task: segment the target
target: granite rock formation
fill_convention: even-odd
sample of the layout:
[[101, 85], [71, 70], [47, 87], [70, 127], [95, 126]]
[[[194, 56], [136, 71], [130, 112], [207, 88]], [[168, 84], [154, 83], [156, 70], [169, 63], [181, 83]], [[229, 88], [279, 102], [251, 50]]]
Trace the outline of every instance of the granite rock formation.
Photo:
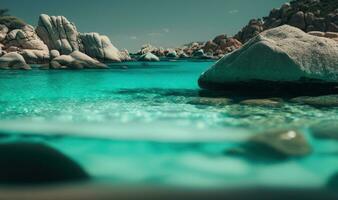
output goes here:
[[[217, 88], [221, 89], [225, 89], [243, 84], [247, 87], [254, 87], [259, 85], [260, 87], [278, 85], [297, 83], [307, 84], [326, 83], [338, 83], [338, 43], [331, 39], [310, 35], [295, 27], [286, 25], [265, 31], [248, 42], [240, 49], [224, 57], [208, 70], [200, 76], [199, 83], [202, 88], [209, 89]], [[258, 84], [259, 80], [269, 82], [269, 84]]]

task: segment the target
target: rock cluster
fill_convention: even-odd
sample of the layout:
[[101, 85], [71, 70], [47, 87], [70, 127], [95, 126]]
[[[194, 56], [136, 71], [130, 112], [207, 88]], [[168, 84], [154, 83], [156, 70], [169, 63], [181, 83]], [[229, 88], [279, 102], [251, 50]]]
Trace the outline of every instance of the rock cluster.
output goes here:
[[184, 59], [188, 58], [201, 59], [218, 59], [231, 52], [241, 47], [243, 44], [236, 39], [232, 37], [228, 37], [225, 35], [220, 35], [211, 40], [204, 43], [200, 42], [195, 42], [187, 44], [177, 48], [171, 49], [158, 48], [151, 45], [145, 45], [140, 49], [136, 55], [140, 56], [149, 53], [153, 54], [160, 58], [177, 59]]
[[27, 25], [19, 29], [15, 29], [11, 31], [8, 33], [3, 41], [4, 45], [4, 49], [8, 52], [17, 52], [23, 56], [26, 61], [27, 62], [32, 64], [43, 63], [48, 62], [49, 58], [49, 50], [46, 44], [42, 41], [40, 39], [36, 33], [33, 27], [29, 25]]
[[249, 22], [243, 29], [236, 34], [235, 38], [244, 43], [263, 31], [280, 26], [287, 24], [298, 28], [306, 32], [314, 31], [329, 32], [338, 32], [338, 1], [334, 0], [294, 0], [289, 3], [286, 3], [278, 9], [271, 9], [269, 16], [263, 18], [263, 20], [259, 19], [254, 19]]
[[[306, 32], [309, 32], [315, 34], [321, 33], [321, 36], [333, 39], [338, 42], [338, 38], [335, 32], [338, 32], [338, 0], [294, 0], [289, 3], [285, 3], [278, 9], [272, 9], [268, 17], [263, 17], [263, 19], [253, 19], [233, 37], [227, 37], [227, 35], [220, 35], [204, 43], [191, 43], [180, 48], [175, 49], [180, 58], [192, 58], [215, 59], [221, 58], [225, 55], [234, 51], [263, 31], [275, 28], [284, 25], [288, 25], [296, 27]], [[151, 52], [159, 57], [165, 57], [168, 53], [163, 49], [155, 49]], [[199, 50], [203, 50], [203, 55], [199, 55]]]
[[62, 54], [66, 55], [72, 52], [80, 49], [79, 34], [74, 24], [68, 21], [65, 17], [61, 16], [50, 16], [43, 14], [39, 17], [38, 27], [37, 25], [36, 31], [39, 36], [42, 40], [48, 47], [49, 49], [53, 49], [58, 50]]
[[6, 54], [1, 57], [0, 58], [0, 69], [30, 69], [30, 66], [28, 66], [23, 57], [19, 54], [15, 52], [11, 52]]
[[[11, 52], [17, 53], [4, 57], [0, 57], [1, 63], [1, 68], [6, 69], [19, 69], [21, 68], [28, 69], [27, 64], [44, 64], [51, 63], [50, 68], [93, 68], [91, 67], [103, 68], [107, 66], [99, 62], [118, 62], [130, 59], [128, 51], [120, 51], [115, 47], [113, 45], [108, 37], [97, 33], [79, 33], [75, 25], [62, 16], [50, 16], [43, 14], [39, 17], [38, 26], [35, 28], [29, 25], [25, 25], [17, 29], [9, 29], [6, 25], [0, 24], [0, 55], [6, 55]], [[66, 64], [71, 66], [65, 67]], [[62, 63], [55, 64], [60, 61]], [[14, 57], [16, 61], [13, 61]], [[22, 56], [24, 60], [22, 61]], [[19, 67], [17, 66], [21, 63]]]
[[202, 88], [209, 89], [258, 89], [277, 88], [281, 89], [285, 88], [293, 88], [297, 85], [301, 86], [305, 91], [306, 87], [309, 89], [314, 90], [318, 88], [329, 86], [330, 87], [338, 83], [338, 44], [334, 40], [315, 36], [308, 34], [297, 28], [288, 25], [284, 25], [273, 29], [268, 30], [260, 34], [248, 42], [240, 49], [224, 57], [208, 70], [202, 74], [199, 80], [199, 84]]
[[106, 68], [108, 67], [104, 64], [98, 61], [79, 51], [73, 51], [71, 54], [67, 55], [61, 55], [57, 57], [54, 58], [50, 63], [50, 68], [55, 69], [68, 69], [66, 68], [73, 69], [96, 68], [100, 69], [101, 68]]
[[219, 58], [223, 57], [224, 55], [230, 53], [239, 48], [242, 46], [242, 43], [240, 42], [236, 39], [232, 37], [227, 37], [227, 35], [220, 35], [211, 40], [207, 42], [206, 42], [202, 48], [204, 51], [205, 52]]
[[138, 59], [140, 61], [153, 62], [160, 61], [160, 60], [157, 56], [150, 52], [146, 53], [140, 56]]
[[308, 34], [320, 37], [329, 38], [335, 40], [337, 43], [338, 41], [338, 32], [326, 32], [314, 31], [310, 31], [312, 32], [308, 32]]

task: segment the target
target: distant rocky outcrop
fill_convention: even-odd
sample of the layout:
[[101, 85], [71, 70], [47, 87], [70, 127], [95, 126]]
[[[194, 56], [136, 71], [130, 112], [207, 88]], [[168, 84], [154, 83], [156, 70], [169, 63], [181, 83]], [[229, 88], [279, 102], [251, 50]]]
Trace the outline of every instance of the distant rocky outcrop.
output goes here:
[[338, 84], [338, 43], [333, 40], [308, 34], [297, 28], [287, 25], [268, 30], [260, 34], [248, 42], [240, 49], [224, 57], [208, 70], [202, 74], [199, 80], [199, 84], [202, 88], [209, 89], [231, 89], [270, 88], [281, 88], [285, 86], [295, 85], [295, 83], [308, 86], [314, 90], [317, 85], [322, 86], [323, 83]]
[[[259, 34], [264, 31], [284, 25], [288, 25], [296, 27], [306, 32], [320, 32], [324, 33], [323, 37], [331, 38], [338, 41], [330, 36], [329, 35], [334, 32], [338, 32], [338, 0], [294, 0], [289, 3], [285, 3], [278, 9], [272, 9], [268, 17], [264, 17], [261, 19], [253, 19], [234, 36], [230, 37], [224, 34], [217, 36], [212, 40], [206, 41], [208, 42], [191, 43], [175, 49], [175, 50], [180, 58], [196, 58], [196, 54], [202, 49], [205, 54], [197, 58], [210, 59], [217, 59], [221, 58], [225, 55], [234, 51], [241, 47], [245, 43]], [[168, 51], [167, 51], [162, 48], [152, 48], [150, 52], [160, 57], [166, 57]], [[148, 47], [142, 50], [149, 50]]]
[[158, 57], [162, 58], [175, 59], [185, 59], [189, 58], [200, 59], [218, 59], [222, 57], [226, 54], [231, 52], [241, 47], [243, 44], [236, 39], [231, 37], [227, 37], [226, 35], [220, 35], [212, 40], [205, 42], [193, 42], [173, 49], [171, 48], [166, 49], [162, 48], [158, 48], [148, 44], [143, 46], [136, 55], [143, 55], [150, 52]]
[[36, 31], [41, 38], [47, 45], [51, 50], [54, 49], [59, 51], [63, 55], [67, 55], [74, 51], [79, 51], [85, 53], [90, 56], [99, 60], [104, 61], [119, 62], [126, 59], [130, 59], [124, 54], [121, 54], [117, 48], [113, 46], [110, 40], [107, 36], [101, 35], [98, 33], [79, 33], [75, 25], [62, 16], [50, 16], [42, 14], [39, 19], [38, 28], [37, 26]]
[[[127, 50], [120, 51], [113, 45], [108, 37], [97, 33], [79, 33], [75, 25], [62, 16], [50, 16], [43, 14], [39, 17], [38, 25], [36, 28], [21, 21], [14, 17], [0, 17], [0, 56], [5, 55], [11, 52], [15, 53], [3, 58], [5, 64], [0, 68], [19, 69], [18, 64], [13, 64], [14, 61], [7, 62], [9, 58], [22, 62], [22, 68], [28, 69], [27, 64], [49, 64], [52, 60], [51, 68], [63, 68], [65, 64], [69, 64], [68, 68], [90, 68], [89, 64], [93, 64], [92, 68], [104, 68], [106, 66], [99, 62], [119, 62], [131, 59]], [[77, 57], [82, 51], [81, 58]], [[60, 61], [59, 66], [56, 61]], [[24, 58], [23, 63], [21, 58]], [[13, 22], [10, 21], [12, 18]]]
[[278, 9], [272, 9], [268, 17], [263, 17], [263, 19], [254, 19], [249, 22], [244, 28], [235, 35], [235, 38], [244, 43], [263, 31], [280, 26], [287, 24], [298, 28], [306, 32], [314, 31], [329, 32], [338, 32], [338, 0], [294, 0], [289, 3], [285, 3]]
[[148, 61], [153, 62], [160, 61], [160, 59], [155, 55], [150, 52], [146, 53], [141, 56], [140, 56], [138, 60], [141, 61], [146, 61], [150, 62]]
[[211, 40], [207, 42], [206, 42], [202, 48], [204, 51], [205, 52], [213, 54], [213, 56], [220, 58], [229, 53], [241, 47], [242, 45], [243, 44], [236, 39], [231, 37], [227, 37], [227, 35], [220, 35]]

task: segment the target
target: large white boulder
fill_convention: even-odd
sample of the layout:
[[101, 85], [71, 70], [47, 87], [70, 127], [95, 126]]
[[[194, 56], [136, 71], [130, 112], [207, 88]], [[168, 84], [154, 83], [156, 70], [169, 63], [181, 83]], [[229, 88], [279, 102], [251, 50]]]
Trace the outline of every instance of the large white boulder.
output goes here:
[[41, 14], [39, 18], [38, 27], [37, 25], [36, 31], [38, 35], [49, 48], [50, 49], [54, 49], [58, 50], [62, 54], [69, 54], [74, 51], [80, 50], [79, 41], [79, 34], [74, 24], [68, 21], [65, 17], [61, 16], [49, 16], [45, 14]]
[[83, 68], [92, 69], [104, 69], [108, 66], [92, 58], [85, 54], [78, 51], [74, 51], [69, 55], [62, 55], [53, 59], [50, 64], [50, 67], [54, 69], [85, 69]]
[[307, 34], [301, 30], [287, 25], [285, 25], [264, 32], [252, 39], [240, 49], [232, 53], [225, 56], [199, 77], [199, 86], [205, 89], [228, 89], [233, 86], [239, 85], [243, 83], [250, 87], [254, 87], [257, 81], [266, 81], [273, 85], [288, 83], [312, 83], [338, 83], [338, 43], [331, 39], [319, 37]]
[[12, 53], [8, 53], [0, 57], [0, 69], [31, 69], [29, 65], [27, 65], [24, 58], [19, 54], [15, 52], [10, 52]]
[[84, 48], [84, 52], [88, 55], [94, 58], [96, 58], [100, 60], [116, 62], [120, 62], [121, 61], [121, 57], [118, 49], [114, 46], [112, 44], [110, 40], [107, 36], [101, 35], [97, 33], [84, 33], [80, 35], [80, 37]]
[[114, 62], [119, 62], [123, 60], [128, 60], [131, 58], [123, 53], [125, 52], [120, 52], [111, 42], [107, 36], [96, 33], [79, 33], [75, 25], [62, 16], [50, 16], [42, 14], [39, 19], [38, 25], [36, 31], [38, 35], [48, 47], [51, 50], [57, 50], [62, 55], [68, 55], [75, 51], [79, 51], [85, 53], [89, 56], [96, 59], [103, 61]]

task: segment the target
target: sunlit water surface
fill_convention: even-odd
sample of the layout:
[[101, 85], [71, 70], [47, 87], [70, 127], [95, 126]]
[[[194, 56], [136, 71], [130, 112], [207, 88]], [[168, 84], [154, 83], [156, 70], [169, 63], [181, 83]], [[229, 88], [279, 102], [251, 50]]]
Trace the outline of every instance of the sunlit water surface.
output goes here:
[[285, 103], [279, 107], [246, 106], [235, 103], [220, 107], [191, 105], [187, 103], [199, 97], [197, 81], [200, 74], [212, 64], [212, 62], [198, 62], [178, 61], [176, 62], [144, 63], [131, 63], [113, 64], [109, 70], [57, 71], [34, 70], [30, 71], [0, 71], [0, 130], [12, 134], [11, 138], [2, 138], [3, 142], [19, 140], [31, 140], [44, 142], [58, 149], [79, 163], [92, 176], [94, 181], [105, 182], [113, 184], [154, 184], [175, 186], [202, 187], [265, 186], [320, 187], [326, 184], [328, 178], [338, 171], [338, 142], [333, 140], [319, 140], [314, 138], [309, 134], [305, 134], [314, 149], [310, 156], [285, 160], [257, 159], [225, 155], [227, 150], [236, 148], [243, 143], [252, 135], [265, 130], [289, 127], [302, 128], [306, 133], [309, 125], [321, 121], [338, 119], [338, 109], [330, 108], [320, 109], [304, 105]]

